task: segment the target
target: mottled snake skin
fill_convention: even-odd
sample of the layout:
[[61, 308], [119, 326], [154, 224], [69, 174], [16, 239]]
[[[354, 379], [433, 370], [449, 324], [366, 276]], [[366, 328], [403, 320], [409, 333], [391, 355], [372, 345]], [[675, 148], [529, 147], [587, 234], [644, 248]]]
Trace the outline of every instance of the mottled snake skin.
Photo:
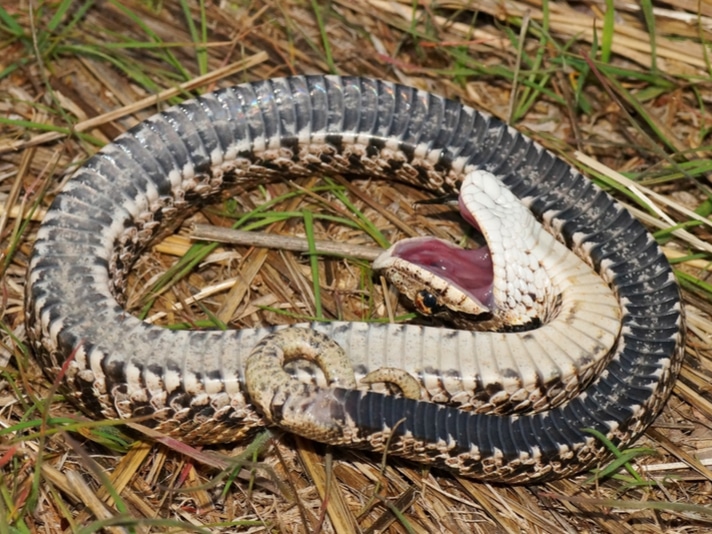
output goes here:
[[[572, 474], [605, 458], [605, 449], [585, 429], [596, 429], [623, 446], [638, 436], [662, 409], [680, 369], [683, 347], [683, 324], [679, 291], [671, 269], [651, 235], [625, 209], [563, 161], [491, 116], [429, 93], [386, 82], [353, 77], [311, 76], [262, 81], [224, 89], [186, 102], [137, 125], [86, 162], [55, 199], [40, 228], [30, 262], [26, 307], [28, 334], [37, 357], [52, 377], [63, 371], [66, 389], [88, 411], [111, 418], [151, 415], [151, 426], [194, 443], [233, 441], [242, 429], [264, 424], [244, 393], [243, 360], [269, 329], [233, 331], [168, 331], [127, 315], [121, 305], [127, 271], [152, 238], [173, 228], [196, 208], [239, 185], [323, 171], [406, 181], [439, 192], [453, 192], [466, 172], [480, 167], [497, 175], [555, 235], [605, 279], [619, 299], [622, 312], [621, 332], [603, 370], [575, 397], [543, 412], [500, 415], [462, 411], [452, 407], [356, 390], [333, 390], [340, 416], [355, 423], [358, 445], [381, 448], [389, 437], [393, 452], [480, 479], [519, 483], [540, 481]], [[452, 368], [460, 337], [448, 330], [404, 325], [377, 325], [338, 322], [311, 325], [344, 346], [358, 375], [379, 367], [418, 368], [418, 377], [445, 390], [469, 370]], [[526, 332], [515, 338], [526, 343]]]

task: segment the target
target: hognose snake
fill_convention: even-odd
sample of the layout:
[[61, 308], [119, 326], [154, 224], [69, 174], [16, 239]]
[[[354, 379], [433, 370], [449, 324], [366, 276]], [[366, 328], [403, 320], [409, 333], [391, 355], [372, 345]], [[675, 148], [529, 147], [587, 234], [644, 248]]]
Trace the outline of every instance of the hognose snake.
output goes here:
[[[381, 449], [482, 479], [512, 482], [533, 482], [572, 474], [605, 457], [605, 450], [586, 429], [596, 429], [622, 445], [634, 440], [661, 411], [682, 363], [683, 327], [679, 291], [670, 267], [652, 237], [625, 209], [562, 161], [526, 137], [488, 115], [426, 92], [377, 80], [331, 76], [305, 76], [243, 84], [187, 101], [136, 126], [88, 160], [56, 197], [39, 230], [29, 268], [26, 313], [29, 339], [42, 364], [53, 377], [64, 367], [66, 388], [84, 408], [108, 418], [150, 415], [156, 429], [195, 443], [234, 440], [236, 428], [265, 424], [244, 388], [244, 362], [250, 350], [270, 344], [269, 329], [230, 331], [167, 331], [126, 314], [120, 303], [127, 274], [137, 255], [157, 235], [169, 231], [201, 204], [216, 199], [225, 191], [251, 180], [270, 180], [322, 171], [407, 181], [441, 193], [453, 193], [468, 173], [480, 169], [493, 173], [562, 242], [597, 272], [620, 315], [608, 341], [608, 348], [596, 363], [572, 345], [537, 334], [562, 318], [556, 311], [542, 329], [507, 333], [485, 333], [393, 324], [315, 323], [308, 326], [343, 345], [357, 378], [380, 367], [409, 370], [420, 382], [425, 401], [344, 387], [298, 386], [267, 401], [275, 420], [294, 413], [328, 424], [328, 442]], [[565, 307], [567, 290], [550, 296], [575, 322], [588, 313], [577, 304]], [[554, 353], [571, 357], [572, 364], [561, 364]], [[572, 365], [573, 375], [558, 371]], [[297, 389], [304, 397], [290, 398]]]

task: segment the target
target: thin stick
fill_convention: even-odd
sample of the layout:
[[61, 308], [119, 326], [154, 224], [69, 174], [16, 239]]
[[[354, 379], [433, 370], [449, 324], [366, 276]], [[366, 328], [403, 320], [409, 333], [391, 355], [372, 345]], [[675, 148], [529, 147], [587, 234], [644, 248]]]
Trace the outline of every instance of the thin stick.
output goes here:
[[[193, 224], [191, 238], [197, 240], [214, 241], [218, 242], [300, 252], [309, 252], [309, 247], [306, 239], [292, 236], [288, 236], [259, 232], [243, 231], [203, 224]], [[384, 251], [377, 247], [362, 246], [323, 240], [315, 240], [316, 253], [323, 255], [332, 255], [343, 256], [372, 261]]]

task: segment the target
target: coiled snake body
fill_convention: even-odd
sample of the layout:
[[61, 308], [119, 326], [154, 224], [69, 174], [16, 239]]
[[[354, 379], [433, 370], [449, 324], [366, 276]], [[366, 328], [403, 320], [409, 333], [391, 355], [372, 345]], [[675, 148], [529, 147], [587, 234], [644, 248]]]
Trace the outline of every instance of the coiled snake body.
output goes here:
[[[256, 181], [325, 171], [407, 181], [440, 192], [454, 192], [467, 173], [480, 168], [495, 174], [555, 236], [578, 254], [610, 286], [620, 317], [596, 376], [577, 377], [580, 394], [568, 392], [550, 405], [537, 407], [534, 393], [517, 408], [517, 390], [505, 403], [516, 412], [510, 414], [483, 400], [482, 377], [459, 364], [474, 361], [466, 349], [479, 348], [475, 333], [402, 325], [335, 323], [309, 325], [343, 345], [358, 377], [383, 366], [410, 371], [422, 382], [427, 398], [446, 401], [450, 406], [347, 388], [321, 388], [320, 398], [302, 402], [301, 409], [338, 422], [337, 436], [329, 441], [388, 450], [478, 478], [510, 482], [533, 482], [572, 474], [603, 458], [605, 450], [586, 429], [595, 429], [622, 445], [636, 438], [662, 409], [681, 365], [683, 341], [679, 291], [670, 268], [650, 234], [622, 207], [569, 166], [526, 137], [489, 116], [432, 94], [390, 83], [351, 77], [309, 76], [264, 81], [225, 89], [176, 106], [136, 126], [90, 159], [58, 194], [40, 227], [30, 263], [26, 307], [28, 334], [35, 352], [50, 374], [62, 373], [68, 390], [85, 408], [107, 417], [149, 416], [157, 429], [195, 443], [233, 441], [239, 429], [264, 423], [244, 389], [244, 363], [248, 354], [271, 329], [229, 331], [167, 331], [126, 314], [120, 303], [127, 273], [137, 254], [156, 236], [175, 226], [200, 204], [217, 199], [224, 191]], [[505, 345], [538, 352], [520, 366], [531, 369], [551, 349], [532, 342], [533, 332], [507, 333]], [[567, 388], [533, 370], [533, 380], [549, 394]], [[488, 396], [506, 390], [501, 383], [484, 385]]]

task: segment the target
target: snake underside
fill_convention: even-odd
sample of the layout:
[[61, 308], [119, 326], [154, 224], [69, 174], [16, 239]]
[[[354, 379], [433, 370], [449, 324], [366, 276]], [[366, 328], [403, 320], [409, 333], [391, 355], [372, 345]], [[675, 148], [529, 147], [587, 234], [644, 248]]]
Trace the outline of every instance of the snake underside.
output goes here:
[[[30, 263], [26, 307], [28, 334], [38, 358], [53, 377], [63, 371], [66, 389], [85, 408], [106, 418], [148, 416], [156, 429], [195, 443], [235, 440], [236, 429], [265, 424], [246, 395], [243, 366], [247, 355], [271, 329], [231, 331], [167, 331], [126, 314], [121, 305], [127, 274], [137, 256], [152, 239], [174, 227], [199, 206], [245, 184], [324, 171], [408, 182], [441, 193], [455, 192], [466, 173], [479, 168], [495, 174], [568, 247], [595, 270], [611, 288], [620, 306], [620, 330], [598, 376], [588, 379], [581, 392], [541, 411], [501, 414], [478, 408], [472, 411], [368, 391], [334, 388], [329, 394], [336, 416], [351, 421], [352, 443], [381, 450], [387, 443], [394, 452], [481, 479], [514, 482], [534, 482], [574, 473], [605, 457], [603, 448], [586, 429], [595, 429], [622, 445], [634, 440], [659, 413], [671, 390], [682, 361], [683, 329], [679, 290], [670, 267], [651, 235], [620, 205], [561, 160], [521, 134], [488, 115], [430, 93], [382, 81], [338, 76], [305, 76], [238, 85], [185, 102], [139, 124], [87, 161], [57, 196], [40, 227]], [[477, 376], [459, 367], [453, 355], [468, 333], [406, 325], [372, 325], [338, 322], [309, 325], [344, 346], [357, 376], [383, 366], [409, 370], [447, 403], [465, 394], [477, 396]], [[510, 334], [525, 348], [528, 332]]]

